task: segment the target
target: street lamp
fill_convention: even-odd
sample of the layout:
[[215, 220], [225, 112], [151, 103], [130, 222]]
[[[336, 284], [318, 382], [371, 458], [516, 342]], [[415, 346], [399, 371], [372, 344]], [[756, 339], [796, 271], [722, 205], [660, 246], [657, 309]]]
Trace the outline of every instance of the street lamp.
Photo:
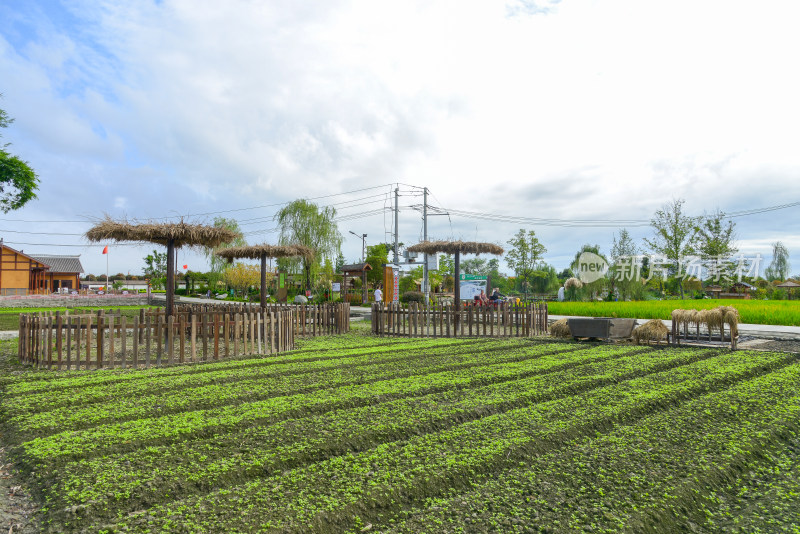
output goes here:
[[357, 237], [362, 239], [362, 263], [365, 262], [365, 255], [366, 249], [365, 242], [367, 235], [368, 234], [362, 234], [360, 235], [352, 231], [348, 231]]

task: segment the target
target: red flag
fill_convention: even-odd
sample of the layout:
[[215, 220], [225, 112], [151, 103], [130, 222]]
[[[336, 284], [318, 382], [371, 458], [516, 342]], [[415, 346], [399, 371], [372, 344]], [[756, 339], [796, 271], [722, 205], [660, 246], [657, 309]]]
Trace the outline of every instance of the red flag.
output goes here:
[[188, 267], [188, 265], [183, 265], [183, 269], [187, 269]]
[[102, 254], [107, 254], [108, 252], [108, 246], [105, 246], [102, 252]]

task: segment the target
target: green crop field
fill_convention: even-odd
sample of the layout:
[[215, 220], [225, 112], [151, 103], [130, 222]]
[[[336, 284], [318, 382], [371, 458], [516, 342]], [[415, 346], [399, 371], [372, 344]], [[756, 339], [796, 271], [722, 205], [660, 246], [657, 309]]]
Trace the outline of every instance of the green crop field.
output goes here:
[[135, 305], [133, 306], [95, 307], [82, 307], [68, 308], [64, 307], [34, 308], [4, 308], [0, 307], [0, 331], [19, 330], [19, 317], [20, 313], [52, 312], [58, 311], [63, 312], [69, 311], [70, 314], [87, 313], [95, 312], [98, 310], [115, 311], [120, 310], [124, 316], [132, 318], [138, 314], [141, 308], [149, 309], [157, 306], [149, 306]]
[[24, 371], [12, 360], [16, 342], [2, 342], [0, 417], [3, 446], [41, 504], [44, 532], [577, 532], [798, 532], [800, 528], [800, 360], [796, 354], [712, 349], [598, 345], [544, 340], [413, 339], [395, 340], [352, 334], [304, 341], [302, 348], [280, 356], [138, 371]]
[[724, 299], [708, 299], [696, 300], [686, 299], [682, 300], [615, 302], [548, 302], [548, 310], [551, 315], [559, 315], [653, 319], [670, 319], [672, 310], [677, 309], [711, 309], [722, 305], [732, 306], [738, 309], [742, 323], [800, 326], [800, 301], [795, 300], [789, 301], [740, 300]]

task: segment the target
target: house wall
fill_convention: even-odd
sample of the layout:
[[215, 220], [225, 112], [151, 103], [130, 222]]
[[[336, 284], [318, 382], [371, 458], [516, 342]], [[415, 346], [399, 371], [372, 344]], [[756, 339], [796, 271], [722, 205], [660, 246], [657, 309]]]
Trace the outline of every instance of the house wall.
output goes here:
[[67, 287], [66, 282], [71, 289], [80, 289], [80, 283], [77, 274], [73, 273], [52, 273], [51, 282], [49, 288], [53, 289], [57, 287]]
[[0, 292], [4, 294], [24, 294], [31, 286], [31, 270], [35, 268], [43, 268], [44, 265], [5, 247], [2, 247], [0, 259]]

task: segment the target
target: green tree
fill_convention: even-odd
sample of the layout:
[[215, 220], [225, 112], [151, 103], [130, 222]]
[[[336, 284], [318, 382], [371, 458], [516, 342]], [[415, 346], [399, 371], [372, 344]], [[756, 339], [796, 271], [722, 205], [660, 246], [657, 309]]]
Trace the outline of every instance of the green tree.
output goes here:
[[547, 250], [544, 245], [540, 243], [533, 230], [530, 230], [526, 233], [524, 229], [520, 229], [516, 235], [506, 242], [513, 248], [506, 253], [506, 261], [511, 269], [515, 272], [517, 278], [521, 280], [525, 295], [525, 300], [527, 300], [532, 273], [536, 270], [537, 264]]
[[[600, 278], [592, 282], [582, 282], [582, 286], [577, 290], [578, 294], [593, 299], [602, 292], [606, 283], [606, 278]], [[573, 260], [570, 265], [570, 270], [576, 273], [580, 272], [579, 265], [581, 255], [587, 252], [592, 253], [600, 257], [608, 264], [607, 258], [600, 251], [600, 245], [584, 244], [579, 251], [577, 251]]]
[[383, 278], [383, 265], [389, 263], [387, 245], [383, 243], [371, 246], [367, 246], [367, 254], [366, 261], [373, 269], [367, 273], [367, 278], [368, 282], [374, 284], [382, 282]]
[[246, 246], [247, 244], [243, 236], [237, 221], [232, 219], [228, 219], [223, 217], [215, 217], [213, 224], [214, 227], [227, 229], [236, 232], [240, 236], [232, 241], [221, 244], [216, 247], [204, 247], [203, 251], [206, 258], [209, 262], [210, 267], [208, 281], [208, 285], [212, 287], [216, 287], [217, 283], [223, 279], [223, 273], [230, 265], [227, 260], [216, 255], [217, 252], [226, 248], [242, 246]]
[[770, 281], [776, 280], [785, 281], [788, 276], [790, 271], [789, 254], [788, 250], [782, 242], [778, 241], [778, 242], [773, 243], [773, 257], [771, 262], [765, 271], [765, 277]]
[[[436, 272], [441, 276], [440, 287], [445, 291], [453, 291], [454, 289], [455, 264], [453, 256], [443, 254], [439, 256], [439, 268]], [[431, 287], [435, 287], [433, 280], [431, 278]]]
[[542, 294], [548, 293], [556, 289], [559, 284], [557, 273], [554, 267], [543, 262], [537, 265], [537, 269], [532, 272], [530, 283], [532, 289], [535, 293]]
[[479, 276], [487, 276], [490, 271], [488, 264], [488, 260], [485, 258], [469, 258], [461, 261], [461, 272], [467, 273]]
[[627, 230], [623, 228], [613, 238], [611, 253], [611, 264], [607, 275], [611, 285], [612, 291], [616, 288], [622, 300], [630, 299], [636, 293], [637, 286], [641, 286], [641, 272], [636, 268], [639, 251], [637, 246]]
[[145, 263], [144, 274], [147, 277], [151, 279], [162, 278], [166, 276], [167, 262], [167, 253], [153, 250], [153, 254], [148, 255], [143, 259]]
[[698, 251], [703, 259], [728, 259], [739, 251], [736, 245], [735, 223], [731, 220], [726, 218], [726, 214], [718, 209], [716, 212], [701, 218], [696, 229], [697, 235], [697, 245]]
[[346, 261], [344, 256], [340, 251], [336, 258], [335, 267], [335, 272], [340, 273], [341, 271], [342, 266], [346, 264]]
[[[11, 154], [5, 150], [10, 144], [6, 143], [0, 147], [0, 210], [5, 213], [19, 209], [31, 200], [37, 198], [35, 193], [38, 188], [39, 178], [27, 162]], [[8, 116], [4, 110], [0, 108], [0, 128], [6, 128], [15, 120]]]
[[314, 250], [316, 254], [314, 258], [302, 258], [302, 263], [305, 276], [305, 290], [312, 288], [311, 280], [312, 270], [319, 267], [326, 258], [335, 261], [335, 257], [340, 253], [343, 238], [335, 221], [336, 211], [333, 207], [320, 208], [315, 204], [303, 199], [299, 199], [292, 202], [281, 209], [275, 217], [280, 228], [280, 244], [302, 244]]
[[[667, 270], [671, 277], [679, 274], [681, 262], [684, 257], [692, 255], [696, 253], [697, 218], [688, 216], [683, 213], [684, 199], [677, 199], [657, 210], [650, 222], [655, 236], [651, 239], [644, 238], [644, 242], [653, 253], [663, 256], [668, 262]], [[678, 284], [681, 298], [684, 298], [682, 279], [678, 276]]]

